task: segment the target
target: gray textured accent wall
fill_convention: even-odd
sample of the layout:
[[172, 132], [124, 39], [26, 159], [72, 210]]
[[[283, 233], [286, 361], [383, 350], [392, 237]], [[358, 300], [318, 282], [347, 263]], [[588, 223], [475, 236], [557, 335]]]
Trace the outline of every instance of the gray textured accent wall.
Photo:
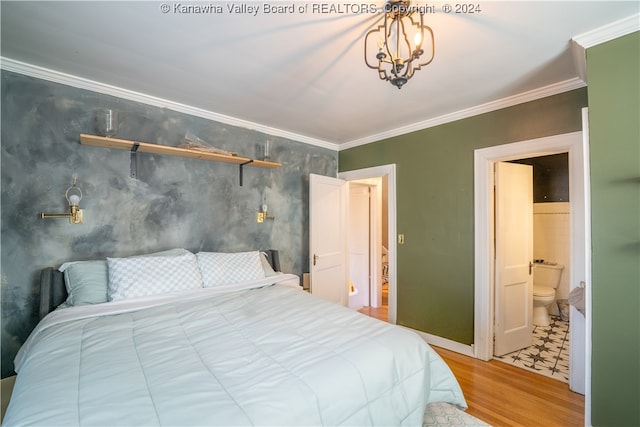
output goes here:
[[[109, 256], [126, 256], [178, 247], [195, 251], [236, 251], [279, 248], [283, 271], [299, 274], [308, 271], [308, 173], [336, 176], [338, 152], [135, 102], [37, 79], [2, 70], [1, 166], [2, 186], [1, 204], [2, 378], [13, 374], [13, 358], [37, 321], [39, 269], [49, 266], [59, 266], [63, 261], [99, 259]], [[176, 146], [188, 131], [220, 148], [254, 158], [267, 137], [271, 139], [271, 158], [283, 164], [278, 169], [244, 168], [244, 185], [240, 187], [238, 165], [146, 154], [138, 154], [138, 179], [131, 179], [129, 152], [79, 145], [79, 133], [94, 133], [93, 112], [101, 108], [113, 108], [120, 111], [120, 126], [116, 137]], [[72, 225], [65, 219], [39, 219], [39, 212], [62, 212], [68, 210], [64, 194], [75, 172], [83, 193], [84, 224]], [[264, 197], [275, 220], [257, 224], [255, 217]]]

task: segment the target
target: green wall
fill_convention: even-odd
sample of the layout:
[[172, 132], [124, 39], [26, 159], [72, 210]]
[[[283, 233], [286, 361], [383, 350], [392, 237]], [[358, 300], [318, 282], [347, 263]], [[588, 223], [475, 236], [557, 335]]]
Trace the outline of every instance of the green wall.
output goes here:
[[473, 344], [474, 290], [474, 263], [473, 158], [475, 149], [572, 132], [581, 130], [581, 109], [587, 105], [587, 92], [584, 88], [461, 120], [339, 152], [339, 171], [345, 171], [392, 163], [397, 164], [397, 232], [405, 235], [405, 245], [398, 245], [398, 288], [397, 323], [465, 344]]
[[589, 82], [589, 102], [592, 221], [592, 305], [592, 425], [597, 426], [640, 426], [640, 124], [640, 32], [636, 33], [587, 49], [587, 70]]

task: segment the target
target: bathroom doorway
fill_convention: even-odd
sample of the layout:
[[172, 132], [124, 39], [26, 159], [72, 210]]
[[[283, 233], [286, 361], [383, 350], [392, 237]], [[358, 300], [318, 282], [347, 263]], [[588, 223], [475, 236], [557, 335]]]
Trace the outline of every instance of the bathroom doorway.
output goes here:
[[[494, 358], [508, 364], [568, 383], [570, 358], [569, 339], [569, 310], [567, 302], [571, 280], [569, 273], [570, 259], [570, 197], [568, 152], [524, 158], [495, 163], [495, 242], [496, 247], [495, 288], [496, 302]], [[547, 293], [551, 292], [551, 296], [538, 297], [535, 290], [543, 290]], [[511, 261], [508, 270], [502, 267], [505, 257]], [[552, 283], [542, 283], [545, 277], [559, 280]], [[543, 275], [549, 271], [559, 272], [559, 275]], [[511, 282], [505, 287], [505, 277]], [[519, 251], [522, 255], [521, 260], [516, 255]], [[506, 222], [502, 214], [506, 210]], [[533, 309], [537, 305], [543, 305], [538, 309]], [[517, 310], [518, 304], [525, 305]], [[539, 314], [546, 312], [550, 315]]]
[[590, 396], [590, 329], [589, 315], [590, 300], [589, 277], [590, 267], [590, 257], [588, 237], [590, 232], [588, 189], [588, 146], [585, 110], [585, 131], [566, 134], [475, 150], [474, 161], [475, 227], [475, 309], [474, 356], [485, 361], [493, 358], [493, 341], [494, 331], [493, 322], [495, 309], [494, 298], [494, 275], [493, 262], [495, 251], [493, 239], [494, 232], [493, 163], [564, 153], [568, 153], [569, 164], [570, 206], [570, 241], [571, 253], [567, 273], [571, 279], [570, 289], [581, 287], [581, 283], [586, 283], [584, 290], [586, 308], [586, 316], [579, 312], [574, 307], [570, 307], [570, 366], [569, 385], [572, 390], [585, 395], [585, 405], [589, 408]]

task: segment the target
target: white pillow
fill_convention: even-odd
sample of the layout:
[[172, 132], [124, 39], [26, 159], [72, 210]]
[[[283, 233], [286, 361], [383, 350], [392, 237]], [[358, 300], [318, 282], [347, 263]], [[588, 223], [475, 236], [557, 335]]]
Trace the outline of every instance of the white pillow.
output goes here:
[[201, 271], [204, 287], [210, 287], [226, 285], [247, 281], [265, 278], [265, 273], [260, 259], [261, 255], [257, 250], [252, 252], [228, 253], [204, 252], [200, 252], [196, 254], [198, 263]]
[[202, 287], [202, 279], [195, 255], [191, 253], [186, 253], [182, 255], [157, 257], [107, 258], [109, 278], [108, 289], [108, 300], [110, 301], [175, 292]]
[[[90, 304], [104, 303], [108, 301], [107, 293], [109, 278], [107, 260], [96, 260], [94, 261], [75, 261], [64, 263], [58, 270], [64, 272], [64, 276], [68, 297], [64, 304], [66, 307]], [[190, 253], [187, 249], [180, 248], [168, 250], [149, 254], [139, 255], [135, 257], [154, 256], [172, 256]]]

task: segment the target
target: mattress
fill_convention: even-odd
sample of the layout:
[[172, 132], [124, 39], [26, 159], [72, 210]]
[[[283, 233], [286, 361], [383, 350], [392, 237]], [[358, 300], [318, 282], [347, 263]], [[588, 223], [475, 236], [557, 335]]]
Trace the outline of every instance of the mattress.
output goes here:
[[[273, 278], [235, 287], [197, 289], [175, 295], [144, 298], [69, 308], [51, 313], [36, 327], [16, 358], [17, 379], [3, 425], [209, 425], [366, 425], [421, 426], [425, 407], [429, 402], [448, 402], [463, 408], [467, 407], [460, 388], [445, 362], [416, 334], [406, 329], [385, 323], [315, 297], [295, 287], [273, 282]], [[278, 280], [291, 281], [290, 275], [282, 275]]]

